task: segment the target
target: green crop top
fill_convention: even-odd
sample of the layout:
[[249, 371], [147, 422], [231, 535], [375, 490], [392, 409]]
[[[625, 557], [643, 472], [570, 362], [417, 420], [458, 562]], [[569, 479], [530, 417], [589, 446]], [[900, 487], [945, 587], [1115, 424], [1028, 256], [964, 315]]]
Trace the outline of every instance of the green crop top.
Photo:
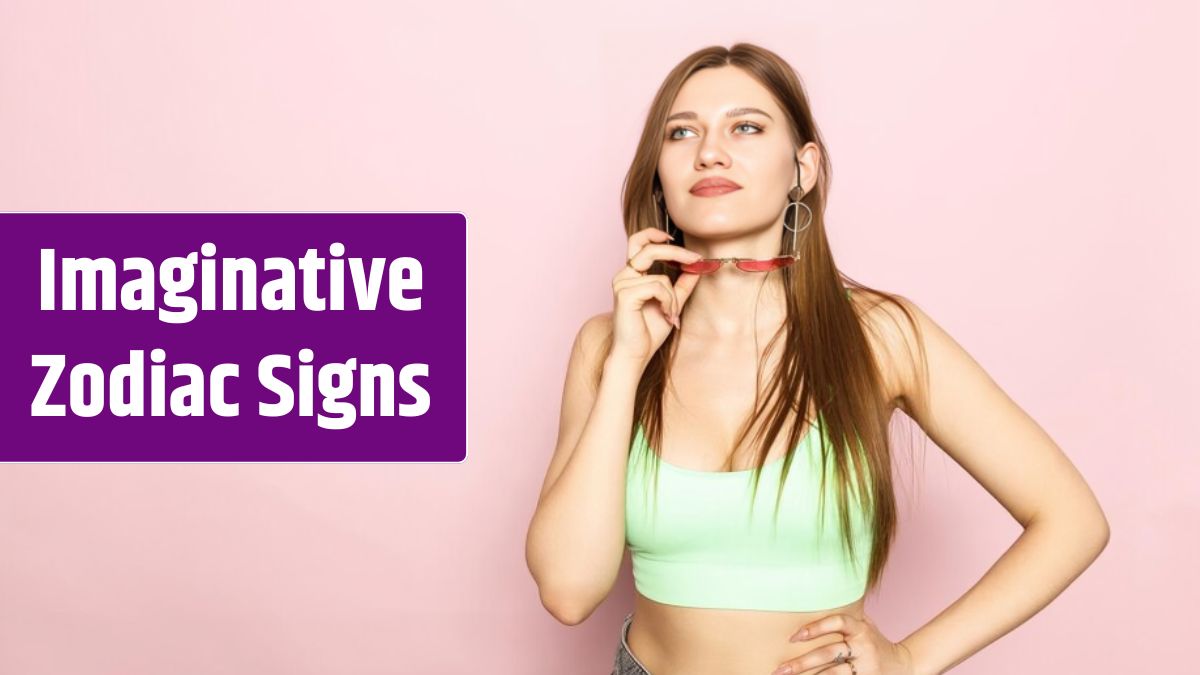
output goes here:
[[641, 424], [637, 426], [627, 467], [625, 506], [626, 543], [630, 549], [635, 586], [642, 595], [661, 603], [691, 607], [788, 611], [814, 611], [844, 606], [858, 600], [865, 592], [872, 536], [852, 484], [848, 494], [855, 541], [855, 559], [849, 559], [843, 550], [832, 475], [827, 480], [823, 531], [817, 531], [820, 449], [814, 431], [826, 436], [818, 421], [810, 426], [793, 455], [775, 525], [773, 511], [784, 459], [768, 460], [761, 473], [753, 512], [749, 512], [752, 470], [721, 472], [691, 470], [659, 460], [657, 506], [654, 502], [650, 452]]

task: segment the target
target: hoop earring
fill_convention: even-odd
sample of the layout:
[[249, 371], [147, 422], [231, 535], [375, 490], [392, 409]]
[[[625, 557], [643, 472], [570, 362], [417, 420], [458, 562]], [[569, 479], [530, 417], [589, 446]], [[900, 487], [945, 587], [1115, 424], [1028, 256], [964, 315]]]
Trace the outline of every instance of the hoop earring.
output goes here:
[[[803, 197], [803, 192], [799, 184], [789, 191], [789, 196], [799, 190], [799, 196], [788, 203], [784, 211], [783, 224], [786, 229], [792, 231], [793, 235], [793, 240], [792, 253], [797, 254], [797, 233], [807, 228], [811, 223], [813, 219], [813, 215], [810, 207], [806, 204], [800, 201]], [[802, 207], [809, 213], [804, 226], [799, 228], [787, 226], [787, 219], [788, 209], [794, 206], [797, 206], [794, 221], [798, 220], [799, 208]]]

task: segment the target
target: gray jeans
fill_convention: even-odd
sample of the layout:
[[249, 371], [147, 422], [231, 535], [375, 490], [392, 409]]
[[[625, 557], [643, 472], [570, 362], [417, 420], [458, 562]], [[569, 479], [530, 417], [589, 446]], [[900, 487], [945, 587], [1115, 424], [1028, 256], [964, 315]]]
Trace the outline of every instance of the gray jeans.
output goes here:
[[631, 651], [628, 645], [627, 638], [628, 630], [634, 614], [630, 613], [625, 618], [620, 630], [620, 641], [617, 647], [613, 669], [610, 675], [652, 675]]

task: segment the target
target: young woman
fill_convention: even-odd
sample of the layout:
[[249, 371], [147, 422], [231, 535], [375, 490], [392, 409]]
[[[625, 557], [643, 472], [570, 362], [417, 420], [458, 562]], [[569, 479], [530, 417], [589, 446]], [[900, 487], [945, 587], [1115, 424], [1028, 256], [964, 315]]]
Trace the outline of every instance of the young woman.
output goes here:
[[[634, 608], [621, 627], [613, 674], [723, 674], [923, 675], [944, 672], [1027, 619], [1054, 598], [1098, 556], [1108, 540], [1108, 523], [1088, 486], [1059, 448], [930, 317], [910, 300], [849, 281], [833, 263], [823, 219], [830, 165], [798, 76], [776, 54], [749, 44], [701, 49], [676, 66], [657, 93], [625, 184], [624, 217], [628, 241], [627, 259], [613, 279], [614, 310], [586, 320], [576, 336], [565, 382], [559, 435], [527, 537], [527, 561], [545, 608], [571, 626], [586, 619], [611, 591], [628, 545], [637, 589]], [[987, 489], [1025, 527], [1022, 535], [974, 587], [932, 621], [897, 643], [883, 636], [864, 611], [865, 596], [880, 580], [897, 522], [888, 425], [898, 407]]]

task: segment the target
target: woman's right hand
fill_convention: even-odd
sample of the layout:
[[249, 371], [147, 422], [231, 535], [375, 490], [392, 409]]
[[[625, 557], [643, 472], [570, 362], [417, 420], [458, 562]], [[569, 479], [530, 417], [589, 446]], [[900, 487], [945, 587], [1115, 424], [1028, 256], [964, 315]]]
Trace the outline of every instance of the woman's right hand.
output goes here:
[[700, 275], [682, 272], [673, 286], [668, 275], [638, 273], [648, 269], [656, 260], [675, 260], [685, 264], [703, 258], [700, 254], [670, 243], [670, 237], [661, 229], [649, 226], [629, 236], [627, 257], [631, 260], [613, 278], [614, 303], [613, 322], [613, 343], [610, 357], [630, 360], [644, 367], [662, 344], [673, 327], [677, 327], [677, 322], [683, 306], [698, 282]]

